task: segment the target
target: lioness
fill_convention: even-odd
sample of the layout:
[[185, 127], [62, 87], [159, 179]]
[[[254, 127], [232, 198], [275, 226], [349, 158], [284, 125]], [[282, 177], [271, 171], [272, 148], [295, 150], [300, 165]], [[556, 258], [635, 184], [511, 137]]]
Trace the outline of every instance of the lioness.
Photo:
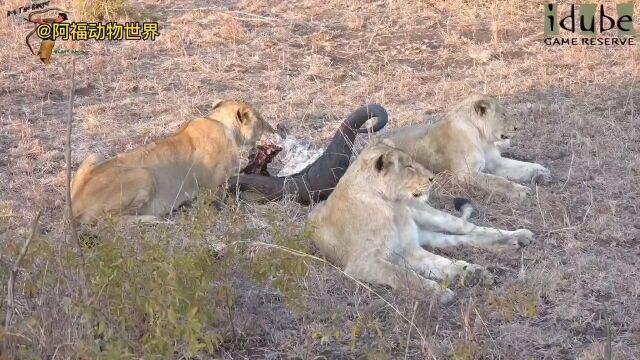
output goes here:
[[382, 142], [403, 150], [408, 153], [421, 164], [435, 173], [449, 171], [457, 175], [460, 179], [487, 191], [499, 193], [512, 197], [523, 198], [530, 192], [530, 188], [515, 182], [533, 183], [538, 180], [549, 181], [551, 177], [548, 169], [541, 165], [501, 157], [501, 150], [508, 145], [506, 141], [517, 129], [513, 121], [505, 116], [503, 107], [493, 98], [483, 95], [472, 95], [464, 100], [447, 113], [444, 119], [431, 126], [424, 124], [402, 128]]
[[491, 282], [491, 275], [481, 266], [436, 255], [425, 250], [421, 246], [440, 247], [463, 245], [485, 246], [500, 243], [522, 246], [529, 244], [533, 237], [531, 231], [524, 229], [510, 231], [477, 226], [465, 220], [435, 209], [426, 204], [426, 197], [434, 175], [402, 151], [380, 143], [365, 149], [348, 169], [326, 201], [317, 205], [308, 216], [313, 241], [322, 253], [338, 266], [343, 266], [346, 273], [359, 280], [388, 285], [394, 288], [427, 289], [436, 290], [444, 303], [453, 298], [453, 292], [439, 285], [437, 281], [459, 277], [463, 279], [477, 278]]
[[82, 223], [91, 223], [104, 212], [112, 214], [162, 216], [194, 197], [199, 187], [215, 189], [224, 183], [238, 166], [238, 150], [240, 146], [254, 144], [266, 132], [274, 133], [273, 129], [252, 106], [243, 101], [226, 100], [217, 103], [208, 117], [191, 120], [174, 135], [107, 160], [96, 154], [89, 155], [82, 163], [77, 171], [72, 184], [73, 218]]

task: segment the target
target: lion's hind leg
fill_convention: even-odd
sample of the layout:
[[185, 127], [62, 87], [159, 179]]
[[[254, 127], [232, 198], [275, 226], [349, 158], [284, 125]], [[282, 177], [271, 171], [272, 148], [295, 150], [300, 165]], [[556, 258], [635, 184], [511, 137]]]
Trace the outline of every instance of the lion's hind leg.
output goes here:
[[531, 241], [533, 236], [531, 232], [525, 229], [510, 231], [501, 231], [498, 229], [493, 229], [497, 231], [484, 232], [474, 232], [467, 234], [448, 234], [423, 230], [419, 230], [419, 245], [435, 248], [441, 248], [465, 245], [481, 247], [485, 247], [498, 244], [507, 244], [522, 247], [528, 245]]
[[440, 285], [435, 281], [425, 278], [409, 268], [394, 264], [384, 259], [375, 259], [367, 261], [360, 260], [355, 262], [349, 263], [344, 270], [346, 274], [358, 280], [366, 282], [386, 285], [396, 289], [401, 288], [413, 291], [425, 291], [433, 292], [439, 296], [439, 301], [444, 304], [448, 303], [453, 300], [454, 296], [452, 291]]
[[124, 215], [163, 215], [150, 210], [148, 204], [153, 200], [155, 191], [154, 180], [148, 170], [140, 168], [115, 168], [115, 167], [100, 173], [100, 177], [96, 177], [86, 184], [81, 194], [74, 202], [74, 207], [78, 203], [77, 212], [80, 222], [92, 222], [105, 213], [119, 216]]
[[[140, 216], [147, 215], [165, 215], [153, 209], [149, 209], [147, 205], [154, 199], [155, 183], [153, 177], [147, 169], [132, 169], [125, 174], [123, 174], [123, 178], [116, 185], [116, 190], [113, 195], [112, 201], [117, 209], [123, 214]], [[118, 190], [118, 184], [120, 189]]]
[[498, 193], [509, 197], [522, 199], [532, 192], [529, 187], [521, 185], [504, 177], [492, 174], [480, 172], [466, 175], [462, 177], [464, 181], [481, 189], [489, 193]]

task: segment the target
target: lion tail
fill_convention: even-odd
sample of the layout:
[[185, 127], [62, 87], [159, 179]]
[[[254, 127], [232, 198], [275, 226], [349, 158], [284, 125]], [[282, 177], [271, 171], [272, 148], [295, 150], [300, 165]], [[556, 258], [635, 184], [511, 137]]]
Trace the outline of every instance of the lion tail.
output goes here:
[[474, 206], [470, 200], [466, 198], [457, 197], [453, 199], [455, 209], [461, 213], [461, 218], [465, 220], [467, 220], [474, 214], [475, 210]]

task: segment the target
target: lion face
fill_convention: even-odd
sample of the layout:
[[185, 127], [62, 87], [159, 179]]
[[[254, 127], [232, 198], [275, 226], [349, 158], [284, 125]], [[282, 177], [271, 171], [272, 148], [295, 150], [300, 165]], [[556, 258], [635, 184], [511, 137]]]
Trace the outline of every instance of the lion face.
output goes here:
[[261, 137], [265, 133], [276, 133], [271, 125], [263, 119], [259, 112], [249, 104], [243, 101], [235, 100], [224, 100], [217, 103], [214, 107], [210, 117], [223, 120], [229, 125], [233, 125], [239, 129], [242, 145], [254, 145]]
[[494, 98], [483, 95], [472, 95], [466, 99], [461, 104], [454, 112], [461, 114], [459, 115], [470, 117], [471, 122], [478, 128], [487, 141], [491, 142], [509, 139], [517, 129], [514, 121], [505, 115], [505, 109]]
[[367, 175], [360, 174], [365, 182], [373, 184], [378, 184], [377, 188], [385, 198], [393, 200], [398, 200], [423, 197], [427, 195], [434, 179], [434, 174], [415, 161], [411, 156], [400, 150], [384, 144], [378, 144], [367, 149], [361, 153], [358, 159], [362, 159], [360, 167]]
[[494, 116], [495, 122], [493, 128], [497, 130], [492, 133], [490, 140], [507, 140], [511, 138], [514, 134], [517, 129], [515, 122], [511, 117], [506, 116], [505, 110], [499, 103], [495, 102], [492, 105], [494, 109]]

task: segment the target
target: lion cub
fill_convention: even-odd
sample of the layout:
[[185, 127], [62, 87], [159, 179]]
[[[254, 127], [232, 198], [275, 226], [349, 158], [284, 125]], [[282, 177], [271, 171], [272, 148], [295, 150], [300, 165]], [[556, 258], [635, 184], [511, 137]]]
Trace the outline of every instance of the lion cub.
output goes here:
[[102, 214], [163, 216], [195, 196], [199, 187], [215, 189], [224, 183], [238, 167], [238, 150], [241, 145], [254, 145], [264, 132], [274, 133], [273, 129], [251, 105], [242, 101], [226, 100], [217, 103], [208, 117], [191, 120], [175, 134], [159, 141], [106, 160], [101, 155], [91, 154], [81, 164], [73, 180], [72, 189], [73, 218], [82, 223], [92, 223]]
[[436, 173], [450, 171], [456, 174], [460, 179], [489, 192], [496, 192], [510, 197], [523, 198], [531, 191], [529, 187], [521, 185], [515, 182], [532, 183], [539, 179], [546, 182], [550, 180], [550, 171], [542, 165], [505, 158], [500, 155], [510, 136], [517, 130], [513, 121], [505, 116], [503, 107], [493, 98], [483, 95], [472, 95], [461, 102], [446, 114], [445, 118], [430, 126], [423, 124], [402, 128], [382, 141], [407, 152], [422, 165]]
[[404, 288], [433, 290], [440, 294], [444, 303], [454, 298], [452, 291], [439, 285], [442, 280], [479, 278], [491, 282], [491, 275], [481, 266], [439, 256], [425, 250], [421, 246], [446, 247], [461, 245], [487, 246], [500, 243], [518, 245], [528, 245], [534, 236], [529, 230], [523, 229], [512, 231], [477, 226], [465, 220], [435, 209], [426, 204], [426, 197], [434, 175], [419, 164], [406, 153], [384, 144], [377, 144], [365, 149], [348, 169], [326, 201], [317, 205], [309, 215], [309, 225], [312, 231], [312, 239], [321, 252], [352, 277], [363, 281]]

